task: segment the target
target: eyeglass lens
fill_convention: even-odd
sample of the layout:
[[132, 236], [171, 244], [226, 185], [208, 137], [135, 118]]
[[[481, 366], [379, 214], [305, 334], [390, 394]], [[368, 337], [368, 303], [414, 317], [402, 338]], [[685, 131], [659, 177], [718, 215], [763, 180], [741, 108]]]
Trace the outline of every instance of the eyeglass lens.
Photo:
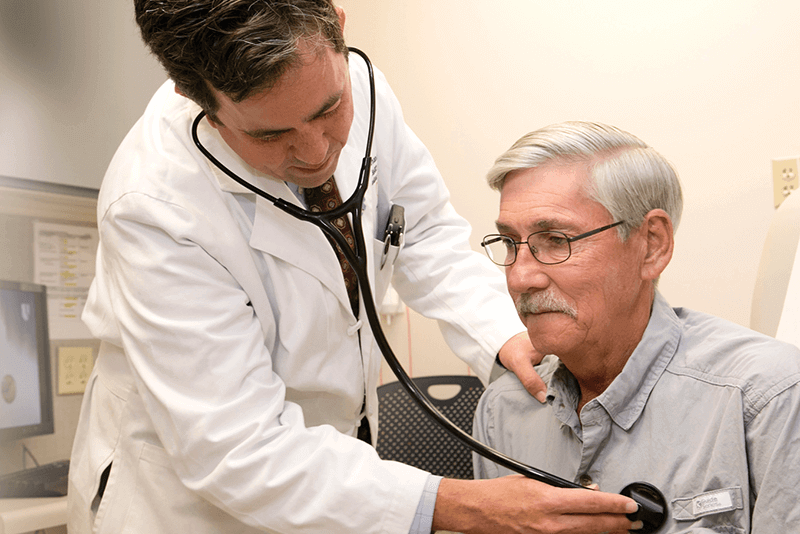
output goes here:
[[[547, 231], [531, 234], [527, 240], [528, 245], [536, 260], [546, 264], [552, 264], [564, 262], [569, 258], [571, 252], [569, 238], [561, 232]], [[517, 249], [515, 241], [508, 236], [492, 235], [484, 239], [483, 245], [490, 259], [498, 265], [507, 266], [513, 264], [516, 259]]]

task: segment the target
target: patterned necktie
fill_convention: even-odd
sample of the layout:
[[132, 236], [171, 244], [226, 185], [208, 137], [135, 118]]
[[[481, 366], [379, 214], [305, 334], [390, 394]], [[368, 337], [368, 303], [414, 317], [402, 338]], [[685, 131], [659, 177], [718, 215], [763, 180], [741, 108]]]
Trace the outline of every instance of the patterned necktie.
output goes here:
[[[329, 211], [341, 205], [342, 200], [332, 175], [327, 181], [320, 186], [313, 188], [303, 188], [303, 194], [309, 210], [313, 212]], [[330, 237], [329, 239], [334, 245], [340, 264], [353, 313], [357, 318], [359, 310], [359, 295], [357, 277], [338, 245]], [[349, 220], [346, 215], [333, 220], [333, 224], [342, 234], [352, 249], [355, 247], [355, 243], [352, 228]]]

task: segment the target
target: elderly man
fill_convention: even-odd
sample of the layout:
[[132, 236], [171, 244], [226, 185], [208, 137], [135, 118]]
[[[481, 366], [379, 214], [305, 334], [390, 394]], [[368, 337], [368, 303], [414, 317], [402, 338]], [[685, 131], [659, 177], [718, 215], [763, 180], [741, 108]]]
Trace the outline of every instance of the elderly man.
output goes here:
[[[549, 386], [546, 405], [533, 401], [512, 373], [506, 373], [486, 389], [475, 418], [475, 436], [507, 455], [583, 485], [597, 484], [605, 491], [617, 492], [632, 481], [647, 481], [664, 492], [670, 513], [661, 532], [800, 533], [800, 352], [797, 348], [712, 316], [682, 308], [671, 308], [655, 285], [670, 260], [682, 206], [681, 188], [674, 169], [662, 156], [635, 137], [614, 127], [590, 123], [563, 123], [527, 134], [500, 157], [489, 173], [489, 184], [501, 192], [498, 234], [486, 236], [482, 244], [492, 260], [506, 269], [507, 285], [532, 341], [547, 356], [536, 369]], [[492, 462], [475, 457], [476, 478], [493, 478], [509, 473]]]

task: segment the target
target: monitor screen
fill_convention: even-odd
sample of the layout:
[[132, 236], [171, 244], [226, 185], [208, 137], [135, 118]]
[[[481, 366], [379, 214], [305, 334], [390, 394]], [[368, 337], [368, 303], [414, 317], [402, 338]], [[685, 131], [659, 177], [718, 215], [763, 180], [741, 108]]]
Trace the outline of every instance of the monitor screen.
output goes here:
[[0, 442], [53, 433], [54, 429], [49, 340], [47, 326], [46, 287], [36, 284], [0, 281]]

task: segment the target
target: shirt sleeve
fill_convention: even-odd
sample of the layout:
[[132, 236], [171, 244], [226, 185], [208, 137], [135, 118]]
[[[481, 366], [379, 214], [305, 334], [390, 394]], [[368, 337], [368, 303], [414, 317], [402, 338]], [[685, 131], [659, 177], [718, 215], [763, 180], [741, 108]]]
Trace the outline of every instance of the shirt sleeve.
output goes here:
[[429, 534], [432, 530], [432, 522], [438, 490], [442, 477], [431, 475], [428, 478], [422, 495], [410, 530], [410, 534]]
[[787, 377], [772, 389], [779, 392], [765, 403], [746, 428], [748, 457], [750, 462], [751, 496], [755, 501], [751, 520], [752, 534], [765, 534], [777, 532], [800, 532], [800, 514], [796, 505], [800, 500], [800, 472], [797, 468], [800, 463], [800, 387], [797, 375]]

